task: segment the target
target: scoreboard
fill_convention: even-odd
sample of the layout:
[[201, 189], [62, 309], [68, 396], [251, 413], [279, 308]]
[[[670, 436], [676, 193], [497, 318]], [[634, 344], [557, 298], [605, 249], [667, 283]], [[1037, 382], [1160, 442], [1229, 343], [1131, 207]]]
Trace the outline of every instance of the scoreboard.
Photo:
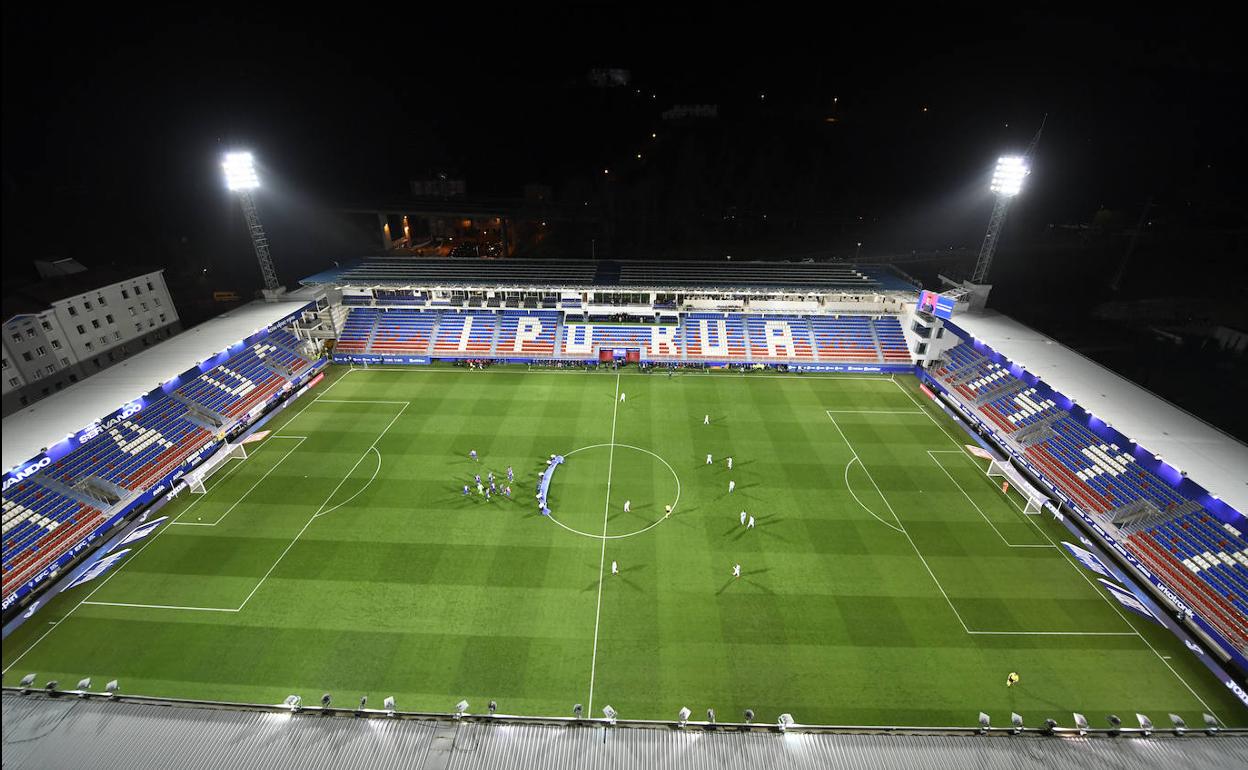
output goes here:
[[955, 299], [933, 292], [923, 290], [920, 294], [917, 307], [919, 311], [945, 319], [951, 319], [955, 304]]

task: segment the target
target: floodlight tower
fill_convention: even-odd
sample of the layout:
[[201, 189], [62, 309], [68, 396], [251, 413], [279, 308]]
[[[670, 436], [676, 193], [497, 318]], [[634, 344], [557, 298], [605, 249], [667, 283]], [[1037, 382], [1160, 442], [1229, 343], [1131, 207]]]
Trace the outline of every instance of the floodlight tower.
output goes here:
[[233, 152], [226, 154], [222, 164], [228, 188], [237, 194], [240, 201], [267, 292], [277, 292], [281, 290], [272, 261], [266, 236], [258, 216], [257, 209], [251, 191], [259, 186], [259, 180], [255, 169], [252, 155], [248, 152]]
[[1023, 180], [1029, 172], [1026, 156], [1003, 156], [998, 159], [990, 188], [995, 195], [994, 206], [987, 232], [971, 280], [975, 284], [984, 284], [996, 249], [998, 238], [1013, 198], [1020, 192]]

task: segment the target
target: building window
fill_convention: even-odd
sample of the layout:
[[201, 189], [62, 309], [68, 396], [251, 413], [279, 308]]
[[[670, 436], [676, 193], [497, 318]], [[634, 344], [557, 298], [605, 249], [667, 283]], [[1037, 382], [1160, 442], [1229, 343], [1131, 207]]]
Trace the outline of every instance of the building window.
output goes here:
[[141, 296], [142, 292], [141, 288], [136, 284], [134, 287], [134, 291], [136, 296]]
[[132, 306], [128, 308], [129, 311], [131, 316], [134, 317], [137, 315], [135, 308]]
[[99, 338], [101, 346], [102, 345], [107, 345], [108, 340], [106, 336], [102, 336]]
[[154, 286], [152, 282], [148, 281], [146, 285], [149, 291], [150, 292], [154, 292]]
[[55, 364], [51, 364], [46, 367], [46, 372], [50, 375], [54, 373], [56, 369]]
[[9, 383], [11, 387], [18, 387], [21, 381], [15, 377], [9, 379]]
[[42, 370], [36, 369], [33, 373], [33, 380], [37, 380], [41, 379], [44, 375]]
[[161, 307], [161, 300], [158, 298], [154, 298], [154, 302], [157, 307]]
[[124, 289], [121, 291], [123, 299], [129, 299], [129, 294], [128, 290]]
[[10, 335], [15, 343], [20, 343], [23, 341], [20, 333], [15, 333]]
[[61, 342], [57, 339], [52, 339], [51, 342], [52, 347], [57, 350], [61, 349]]
[[153, 320], [149, 320], [148, 323], [148, 328], [152, 328], [155, 327], [155, 321]]
[[115, 322], [114, 317], [110, 314], [106, 314], [106, 321], [110, 324], [116, 323]]
[[75, 316], [78, 314], [75, 306], [69, 304], [68, 311], [71, 316]]
[[100, 328], [100, 323], [98, 319], [92, 319], [92, 327], [96, 329]]
[[32, 328], [28, 328], [24, 331], [26, 331], [26, 336], [29, 340], [36, 336], [36, 330]]
[[93, 350], [93, 343], [89, 341], [88, 341], [84, 343], [84, 345], [85, 349], [89, 351]]
[[87, 310], [93, 309], [91, 304], [90, 301], [88, 301], [84, 300], [84, 308]]
[[159, 315], [159, 319], [162, 324], [166, 322], [166, 316], [163, 312]]
[[107, 306], [107, 301], [103, 295], [97, 295], [97, 302], [102, 306]]
[[28, 362], [33, 360], [33, 357], [30, 351], [26, 351], [22, 353], [23, 359]]
[[42, 356], [46, 355], [47, 351], [46, 346], [38, 346], [35, 351], [37, 356]]
[[42, 324], [43, 329], [48, 331], [52, 330], [52, 326], [51, 325], [48, 321], [45, 320], [41, 322]]
[[85, 334], [85, 327], [82, 325], [77, 325], [77, 330], [80, 335]]
[[64, 367], [69, 367], [70, 363], [68, 358], [61, 358], [61, 365]]
[[114, 335], [114, 339], [116, 340], [120, 340], [121, 338], [121, 334], [118, 330], [113, 333]]
[[149, 308], [146, 302], [141, 302], [141, 307], [144, 312], [147, 312]]

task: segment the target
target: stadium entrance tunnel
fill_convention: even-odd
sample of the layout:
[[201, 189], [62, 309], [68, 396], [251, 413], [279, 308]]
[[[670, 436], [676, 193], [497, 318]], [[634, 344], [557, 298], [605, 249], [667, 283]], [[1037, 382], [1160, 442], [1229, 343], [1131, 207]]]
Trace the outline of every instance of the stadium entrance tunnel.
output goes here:
[[[666, 506], [672, 506], [672, 516], [679, 516], [680, 480], [672, 466], [662, 457], [647, 449], [631, 445], [606, 443], [583, 447], [564, 453], [565, 461], [553, 475], [548, 498], [552, 522], [576, 535], [600, 539], [604, 537], [608, 539], [629, 537], [649, 532], [665, 520]], [[626, 500], [630, 510], [625, 511]]]

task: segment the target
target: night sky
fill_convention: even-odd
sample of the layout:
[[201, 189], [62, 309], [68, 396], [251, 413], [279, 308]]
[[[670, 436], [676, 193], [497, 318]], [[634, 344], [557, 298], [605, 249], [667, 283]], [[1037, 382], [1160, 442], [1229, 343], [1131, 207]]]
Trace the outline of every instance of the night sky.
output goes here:
[[[1245, 199], [1236, 166], [1244, 151], [1243, 67], [1228, 27], [1184, 17], [1015, 15], [856, 18], [841, 10], [818, 15], [802, 7], [671, 11], [585, 6], [557, 10], [472, 8], [441, 14], [414, 5], [388, 11], [339, 9], [328, 19], [309, 10], [236, 14], [214, 9], [86, 12], [10, 3], [4, 10], [4, 272], [6, 280], [23, 278], [34, 258], [73, 256], [86, 263], [205, 264], [250, 290], [258, 281], [237, 210], [222, 188], [218, 164], [224, 148], [250, 147], [263, 164], [266, 197], [260, 201], [282, 278], [288, 283], [357, 247], [314, 212], [358, 201], [394, 200], [406, 194], [408, 180], [444, 170], [466, 179], [472, 197], [518, 197], [526, 182], [548, 183], [560, 199], [613, 197], [620, 235], [613, 256], [716, 257], [734, 245], [743, 257], [847, 253], [860, 240], [866, 255], [979, 244], [990, 206], [985, 180], [998, 153], [1025, 148], [1047, 112], [1048, 120], [1025, 196], [1011, 218], [1009, 237], [1017, 244], [1040, 237], [1050, 223], [1090, 223], [1102, 206], [1132, 224], [1151, 196], [1156, 219], [1221, 228], [1244, 228]], [[673, 104], [718, 104], [719, 118], [676, 127], [660, 118]], [[629, 88], [594, 89], [585, 76], [592, 67], [625, 67], [633, 76]], [[730, 211], [747, 220], [768, 213], [768, 228], [709, 229], [691, 219], [720, 220]], [[773, 223], [792, 220], [803, 223], [780, 233]]]

